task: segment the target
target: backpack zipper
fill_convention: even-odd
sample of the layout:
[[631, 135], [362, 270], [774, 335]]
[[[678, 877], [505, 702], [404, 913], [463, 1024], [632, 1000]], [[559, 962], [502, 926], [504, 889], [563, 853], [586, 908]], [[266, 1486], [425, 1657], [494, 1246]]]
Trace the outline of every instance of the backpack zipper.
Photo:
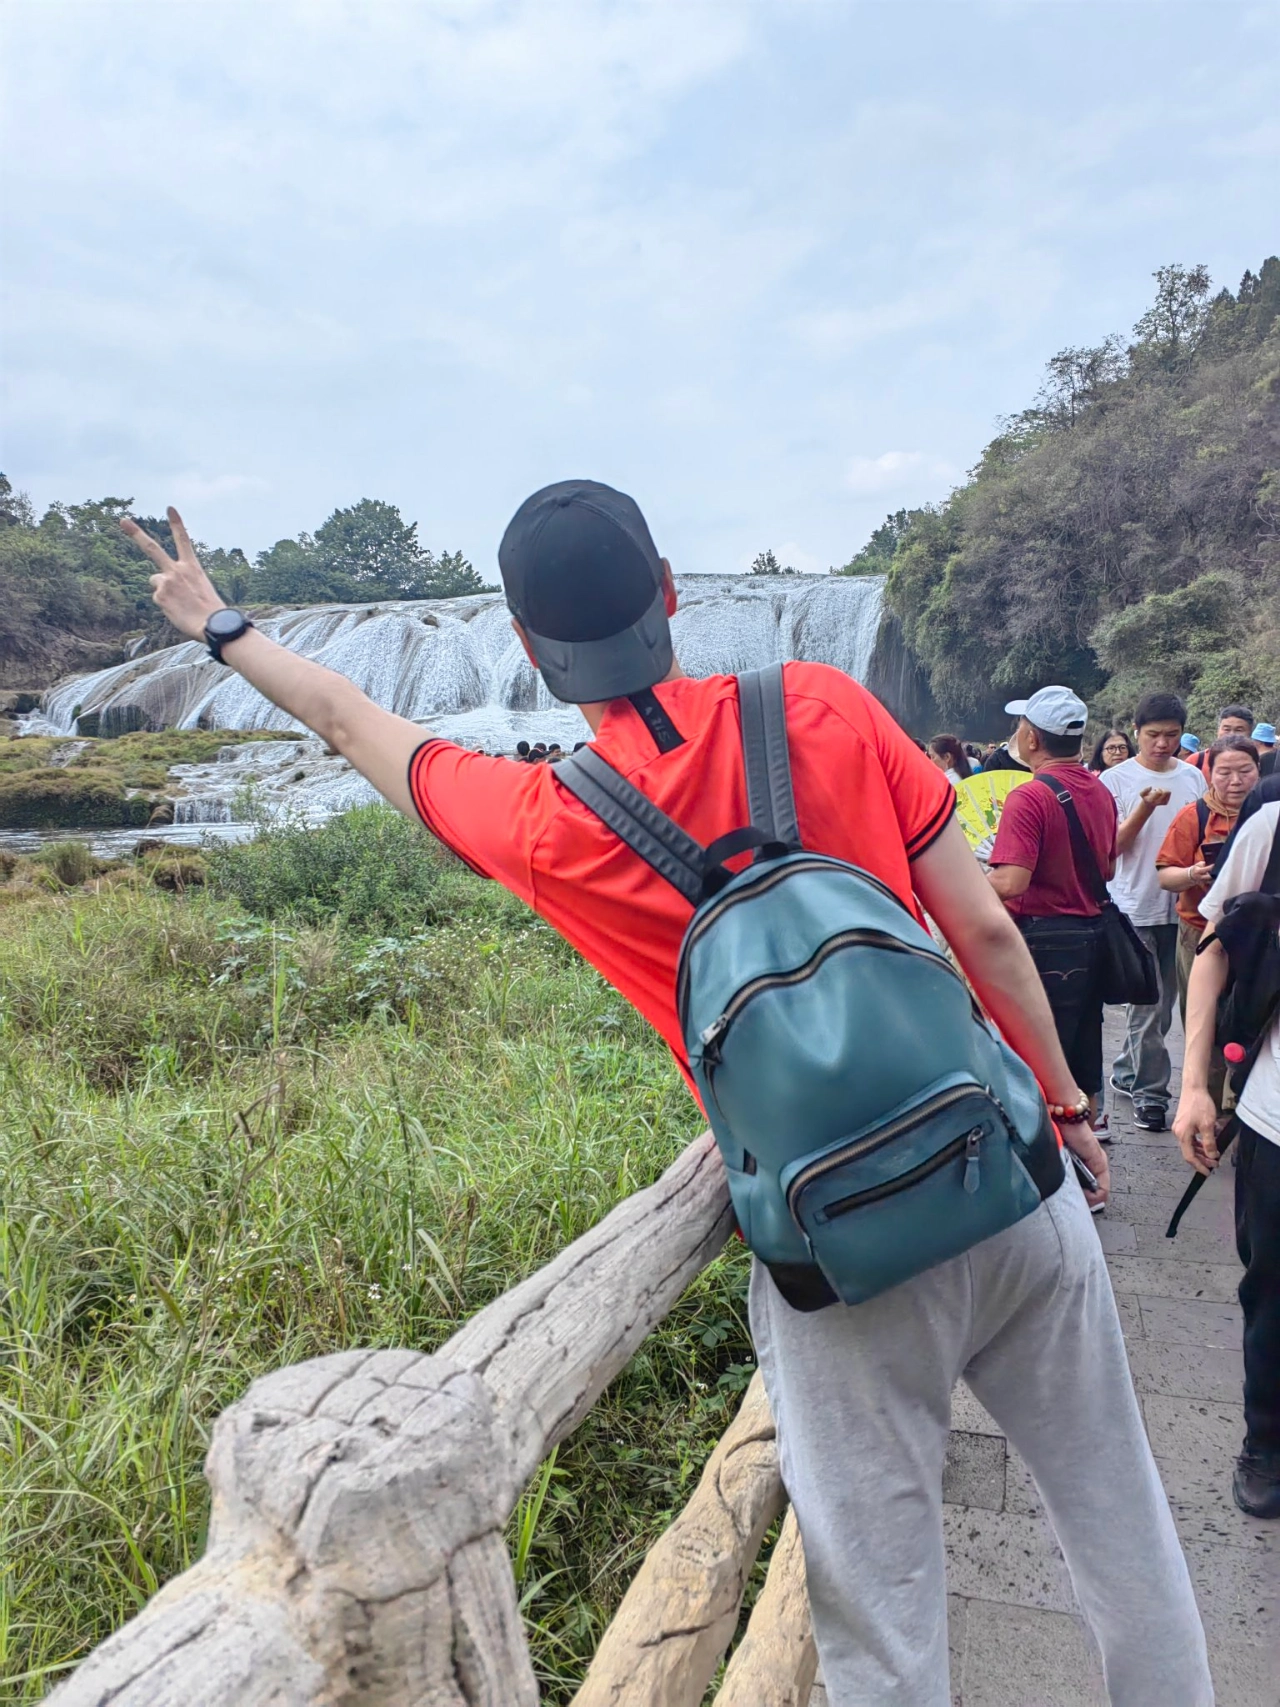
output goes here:
[[888, 886], [870, 873], [826, 856], [814, 856], [806, 859], [797, 859], [782, 868], [764, 870], [759, 879], [743, 887], [708, 909], [701, 918], [691, 925], [682, 945], [677, 975], [677, 1011], [683, 1016], [687, 993], [689, 957], [694, 946], [709, 927], [725, 911], [742, 900], [756, 897], [798, 870], [849, 869], [914, 919], [912, 912]]
[[965, 1192], [972, 1195], [979, 1189], [979, 1153], [983, 1136], [981, 1127], [977, 1127], [953, 1140], [940, 1151], [904, 1174], [824, 1206], [820, 1213], [828, 1221], [912, 1187], [961, 1157], [965, 1156], [965, 1168], [962, 1184]]
[[941, 953], [906, 943], [884, 931], [863, 927], [841, 932], [827, 939], [807, 962], [789, 972], [762, 974], [738, 990], [723, 1013], [699, 1035], [708, 1074], [718, 1063], [719, 1047], [731, 1025], [748, 1002], [765, 990], [796, 985], [811, 978], [832, 954], [850, 946], [875, 946], [891, 952], [907, 954], [936, 963], [964, 987], [964, 982], [949, 961]]
[[[944, 1091], [900, 1117], [896, 1121], [815, 1160], [794, 1177], [787, 1188], [788, 1207], [795, 1213], [794, 1198], [815, 1179], [834, 1168], [869, 1155], [928, 1118], [976, 1092], [987, 1095], [1006, 1122], [1003, 1109], [987, 1089], [970, 1082]], [[889, 1190], [896, 1190], [902, 1182], [909, 1182], [941, 1163], [939, 1158], [966, 1153], [966, 1190], [976, 1190], [978, 1150], [983, 1130], [978, 1125], [968, 1133], [948, 1144], [938, 1155], [887, 1185]], [[828, 1207], [828, 1215], [867, 1196], [865, 1192]], [[882, 1186], [868, 1189], [879, 1195], [887, 1194]]]

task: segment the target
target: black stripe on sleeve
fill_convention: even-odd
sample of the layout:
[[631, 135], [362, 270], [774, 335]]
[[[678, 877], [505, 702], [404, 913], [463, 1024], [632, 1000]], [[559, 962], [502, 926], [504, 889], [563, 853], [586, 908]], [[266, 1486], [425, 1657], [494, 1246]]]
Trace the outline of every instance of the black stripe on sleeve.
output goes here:
[[913, 861], [925, 852], [938, 838], [955, 812], [955, 798], [953, 789], [947, 784], [948, 798], [940, 802], [938, 809], [928, 822], [907, 844], [907, 856], [909, 861]]

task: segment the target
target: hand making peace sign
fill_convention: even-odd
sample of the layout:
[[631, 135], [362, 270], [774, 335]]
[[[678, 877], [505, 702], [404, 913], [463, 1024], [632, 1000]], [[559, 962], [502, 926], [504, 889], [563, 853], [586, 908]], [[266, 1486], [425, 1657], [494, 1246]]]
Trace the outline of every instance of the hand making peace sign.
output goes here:
[[176, 509], [169, 507], [167, 513], [177, 550], [176, 560], [169, 555], [161, 544], [130, 518], [120, 521], [122, 530], [151, 560], [158, 572], [151, 577], [154, 600], [175, 628], [191, 639], [202, 640], [206, 621], [214, 611], [224, 608], [226, 601], [219, 595], [197, 558], [185, 525]]

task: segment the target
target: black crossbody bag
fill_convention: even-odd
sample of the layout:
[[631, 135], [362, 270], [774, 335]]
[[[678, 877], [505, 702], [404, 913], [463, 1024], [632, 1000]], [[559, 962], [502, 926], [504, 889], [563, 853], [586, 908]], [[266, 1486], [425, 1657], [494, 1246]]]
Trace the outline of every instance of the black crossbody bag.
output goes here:
[[1102, 925], [1101, 974], [1103, 1001], [1108, 1004], [1154, 1005], [1160, 997], [1155, 960], [1125, 914], [1112, 901], [1095, 855], [1086, 838], [1071, 792], [1038, 774], [1033, 780], [1042, 783], [1056, 798], [1068, 822], [1074, 868], [1078, 877], [1099, 904]]

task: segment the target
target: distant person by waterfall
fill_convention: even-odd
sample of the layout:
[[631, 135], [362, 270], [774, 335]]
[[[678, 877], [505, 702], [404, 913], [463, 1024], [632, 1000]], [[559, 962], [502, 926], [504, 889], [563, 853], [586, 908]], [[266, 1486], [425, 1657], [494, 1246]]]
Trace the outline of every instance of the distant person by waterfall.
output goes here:
[[[1107, 1673], [1127, 1699], [1200, 1707], [1213, 1699], [1200, 1613], [1133, 1390], [1116, 1305], [1085, 1198], [1068, 1168], [1065, 1183], [1035, 1203], [1014, 1224], [855, 1307], [793, 1308], [779, 1287], [817, 1289], [814, 1263], [778, 1277], [754, 1262], [749, 1315], [804, 1549], [814, 1634], [832, 1700], [930, 1702], [949, 1699], [942, 1481], [952, 1389], [960, 1374], [1024, 1453], [1053, 1520]], [[155, 565], [155, 600], [177, 628], [338, 750], [398, 809], [421, 820], [475, 869], [502, 882], [556, 928], [658, 1028], [692, 1084], [676, 996], [677, 960], [693, 908], [684, 892], [633, 852], [546, 766], [522, 766], [464, 749], [379, 706], [342, 676], [279, 645], [222, 602], [199, 564], [180, 516], [170, 509], [177, 559], [130, 521], [124, 529]], [[517, 636], [552, 696], [579, 707], [593, 733], [590, 757], [636, 789], [699, 853], [749, 820], [739, 680], [733, 675], [686, 676], [671, 642], [677, 588], [635, 501], [597, 482], [571, 481], [537, 492], [520, 507], [502, 540], [498, 561]], [[1085, 1118], [1087, 1101], [1066, 1063], [1034, 962], [956, 824], [954, 791], [866, 689], [830, 665], [790, 662], [780, 670], [795, 817], [807, 851], [863, 869], [913, 917], [932, 916], [1003, 1034], [1043, 1087], [1066, 1144], [1091, 1167], [1105, 1200], [1108, 1163]], [[970, 1194], [995, 1185], [976, 1127], [957, 1160]], [[767, 722], [760, 733], [772, 796], [775, 768]], [[936, 1041], [922, 1022], [918, 1053], [927, 1061]], [[734, 835], [719, 860], [757, 845]]]
[[953, 787], [970, 776], [973, 768], [967, 752], [957, 736], [949, 734], [941, 734], [933, 737], [929, 744], [928, 753], [931, 761], [941, 769]]

